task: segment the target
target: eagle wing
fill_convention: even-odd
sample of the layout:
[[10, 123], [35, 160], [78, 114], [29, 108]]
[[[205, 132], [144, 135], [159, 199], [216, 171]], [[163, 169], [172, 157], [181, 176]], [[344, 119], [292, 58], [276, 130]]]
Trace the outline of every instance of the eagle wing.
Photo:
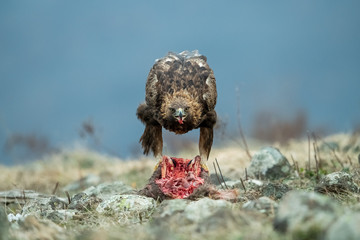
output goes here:
[[199, 54], [197, 50], [191, 52], [185, 51], [179, 54], [169, 52], [165, 57], [156, 60], [156, 61], [149, 73], [146, 85], [146, 103], [150, 106], [159, 107], [159, 102], [163, 101], [163, 96], [167, 93], [171, 94], [182, 89], [186, 89], [194, 95], [203, 106], [205, 111], [209, 111], [214, 110], [216, 103], [217, 96], [216, 85], [216, 81], [212, 70], [207, 63], [207, 60], [205, 56]]

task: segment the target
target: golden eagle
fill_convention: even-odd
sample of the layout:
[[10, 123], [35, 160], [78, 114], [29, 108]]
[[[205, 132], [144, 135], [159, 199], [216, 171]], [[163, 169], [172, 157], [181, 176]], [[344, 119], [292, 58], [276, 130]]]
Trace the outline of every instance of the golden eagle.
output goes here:
[[164, 57], [156, 60], [148, 76], [146, 84], [146, 93], [145, 102], [139, 105], [137, 109], [137, 116], [145, 125], [145, 129], [143, 134], [140, 139], [145, 155], [151, 150], [155, 156], [162, 155], [163, 140], [162, 139], [162, 127], [177, 134], [183, 134], [193, 129], [200, 128], [199, 148], [201, 159], [208, 159], [213, 140], [213, 128], [216, 122], [217, 116], [214, 110], [217, 98], [216, 81], [212, 70], [207, 63], [207, 58], [196, 51], [184, 51], [178, 54], [170, 52]]

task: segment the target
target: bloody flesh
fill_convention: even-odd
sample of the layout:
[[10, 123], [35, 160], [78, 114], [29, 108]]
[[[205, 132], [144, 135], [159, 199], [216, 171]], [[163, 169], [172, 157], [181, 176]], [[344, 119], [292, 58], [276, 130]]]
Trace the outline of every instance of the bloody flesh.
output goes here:
[[162, 192], [172, 198], [177, 198], [182, 199], [187, 197], [197, 188], [204, 183], [204, 179], [200, 177], [201, 169], [200, 157], [198, 156], [193, 159], [174, 158], [174, 157], [163, 156], [159, 166], [161, 169], [161, 178], [155, 180], [156, 184], [158, 185]]

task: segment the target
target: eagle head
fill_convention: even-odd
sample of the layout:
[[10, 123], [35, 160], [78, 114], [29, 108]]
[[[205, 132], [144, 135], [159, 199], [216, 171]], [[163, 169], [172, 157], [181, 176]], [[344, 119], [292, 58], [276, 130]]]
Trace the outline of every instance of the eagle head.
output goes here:
[[201, 107], [197, 99], [192, 96], [186, 91], [181, 91], [173, 94], [166, 95], [161, 108], [162, 116], [166, 123], [164, 126], [166, 129], [169, 125], [169, 129], [174, 130], [179, 133], [186, 129], [194, 128], [199, 124], [201, 116]]
[[173, 121], [177, 121], [180, 124], [184, 124], [184, 122], [186, 118], [189, 114], [191, 114], [189, 110], [190, 110], [190, 108], [186, 102], [181, 103], [177, 102], [175, 102], [169, 106], [168, 109], [168, 114], [167, 114]]

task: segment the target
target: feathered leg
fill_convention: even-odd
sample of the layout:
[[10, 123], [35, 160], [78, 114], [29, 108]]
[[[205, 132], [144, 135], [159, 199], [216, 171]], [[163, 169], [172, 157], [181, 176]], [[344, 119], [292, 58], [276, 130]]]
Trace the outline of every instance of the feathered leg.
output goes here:
[[199, 146], [200, 155], [203, 161], [203, 159], [205, 159], [207, 160], [209, 156], [211, 149], [213, 141], [213, 129], [211, 128], [204, 127], [200, 127], [200, 131]]
[[150, 150], [152, 151], [155, 157], [162, 155], [163, 140], [162, 137], [162, 127], [153, 117], [153, 113], [147, 105], [146, 103], [142, 103], [144, 104], [140, 104], [137, 110], [137, 116], [145, 125], [145, 129], [143, 134], [140, 139], [144, 152], [145, 155], [148, 155]]
[[207, 160], [209, 157], [213, 141], [213, 128], [216, 122], [216, 120], [217, 116], [215, 111], [210, 111], [205, 115], [200, 127], [199, 149], [199, 150], [202, 161]]
[[144, 152], [145, 155], [148, 155], [150, 150], [152, 151], [155, 157], [162, 155], [163, 142], [162, 135], [162, 128], [160, 124], [156, 125], [154, 125], [146, 124], [146, 126], [143, 134], [140, 139]]

